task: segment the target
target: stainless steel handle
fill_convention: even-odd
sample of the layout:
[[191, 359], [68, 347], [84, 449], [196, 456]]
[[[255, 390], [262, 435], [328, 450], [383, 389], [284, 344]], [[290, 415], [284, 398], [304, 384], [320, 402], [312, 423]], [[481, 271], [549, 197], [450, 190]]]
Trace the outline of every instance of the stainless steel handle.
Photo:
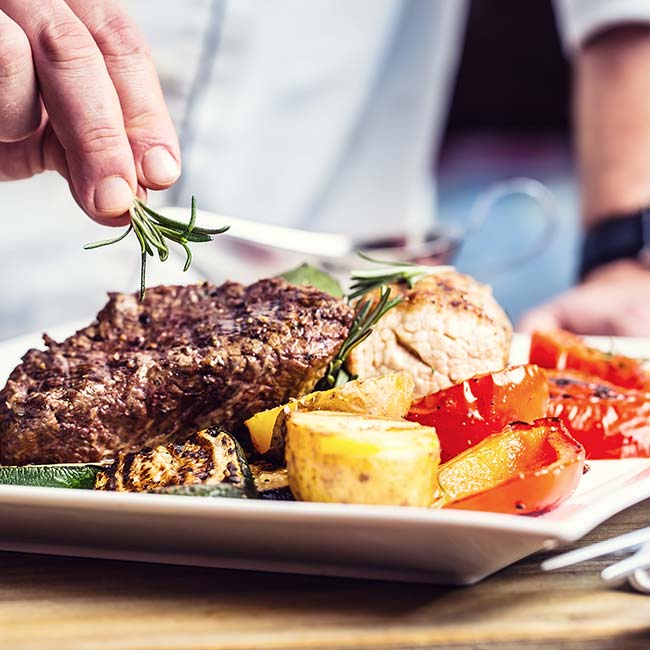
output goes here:
[[[321, 257], [340, 257], [350, 254], [353, 248], [351, 239], [343, 235], [308, 231], [249, 220], [214, 213], [204, 210], [197, 210], [197, 224], [206, 227], [221, 227], [229, 224], [230, 229], [220, 237], [227, 236], [244, 241], [264, 246]], [[182, 221], [188, 221], [188, 209], [172, 206], [159, 209], [165, 216]]]

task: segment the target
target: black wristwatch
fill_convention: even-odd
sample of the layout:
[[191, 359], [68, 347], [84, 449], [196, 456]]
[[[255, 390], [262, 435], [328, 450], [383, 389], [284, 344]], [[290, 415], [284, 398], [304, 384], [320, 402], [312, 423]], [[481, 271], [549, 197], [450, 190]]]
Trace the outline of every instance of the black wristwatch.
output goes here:
[[581, 262], [579, 271], [580, 279], [584, 279], [589, 273], [597, 267], [615, 261], [625, 259], [635, 259], [650, 266], [650, 208], [645, 208], [636, 213], [613, 217], [600, 221], [587, 231], [583, 241]]

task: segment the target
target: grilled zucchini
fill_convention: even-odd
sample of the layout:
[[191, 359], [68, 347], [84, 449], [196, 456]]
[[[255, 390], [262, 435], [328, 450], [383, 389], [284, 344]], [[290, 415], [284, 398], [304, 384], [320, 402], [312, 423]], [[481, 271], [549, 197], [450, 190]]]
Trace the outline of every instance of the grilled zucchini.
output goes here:
[[152, 449], [148, 448], [136, 453], [121, 454], [111, 467], [97, 475], [94, 489], [101, 490], [144, 492], [156, 492], [208, 496], [237, 496], [241, 498], [250, 498], [257, 495], [252, 475], [243, 451], [235, 439], [226, 431], [217, 426], [193, 435], [183, 443], [172, 443]]
[[251, 498], [251, 494], [237, 486], [223, 482], [216, 484], [202, 484], [178, 485], [150, 490], [151, 493], [183, 496], [206, 497], [245, 498]]

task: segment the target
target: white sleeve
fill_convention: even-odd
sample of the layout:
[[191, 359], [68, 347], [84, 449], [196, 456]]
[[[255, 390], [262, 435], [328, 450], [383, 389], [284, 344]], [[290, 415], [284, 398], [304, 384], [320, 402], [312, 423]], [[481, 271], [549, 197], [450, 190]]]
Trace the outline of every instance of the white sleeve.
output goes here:
[[650, 23], [650, 0], [554, 0], [558, 26], [565, 48], [569, 54], [579, 47], [589, 38], [599, 32], [622, 23]]

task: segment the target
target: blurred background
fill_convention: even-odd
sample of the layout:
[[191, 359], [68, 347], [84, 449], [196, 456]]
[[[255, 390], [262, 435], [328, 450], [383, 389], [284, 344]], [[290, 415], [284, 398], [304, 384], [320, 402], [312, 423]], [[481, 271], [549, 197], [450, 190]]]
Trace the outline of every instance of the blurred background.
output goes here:
[[[473, 0], [470, 5], [465, 42], [438, 168], [440, 219], [465, 223], [473, 202], [477, 196], [494, 182], [514, 176], [529, 176], [546, 184], [557, 197], [560, 225], [550, 243], [541, 254], [513, 267], [506, 262], [533, 243], [543, 225], [540, 209], [529, 199], [514, 196], [499, 203], [482, 229], [466, 241], [456, 261], [459, 268], [492, 285], [496, 296], [514, 320], [526, 309], [569, 287], [574, 280], [579, 232], [578, 204], [572, 166], [569, 129], [570, 107], [570, 66], [561, 48], [551, 2], [547, 0], [491, 0], [487, 2]], [[490, 270], [502, 263], [507, 267], [501, 270]]]
[[[495, 295], [515, 321], [523, 311], [571, 285], [574, 275], [579, 223], [568, 130], [570, 69], [560, 45], [551, 0], [473, 0], [470, 5], [464, 47], [440, 155], [430, 163], [437, 172], [438, 213], [441, 221], [465, 224], [474, 200], [494, 182], [514, 176], [529, 176], [546, 184], [558, 198], [560, 227], [542, 254], [516, 264], [508, 263], [528, 249], [544, 227], [539, 208], [527, 198], [513, 197], [499, 203], [482, 229], [466, 240], [455, 262], [459, 268], [494, 286]], [[91, 319], [104, 302], [107, 290], [134, 291], [138, 285], [138, 254], [136, 242], [127, 240], [112, 248], [84, 252], [81, 245], [110, 235], [82, 215], [68, 194], [64, 181], [51, 173], [27, 180], [0, 184], [0, 201], [6, 214], [3, 229], [3, 307], [0, 311], [0, 339], [49, 328], [63, 322]], [[151, 12], [151, 0], [132, 0], [136, 20], [143, 24], [166, 88], [172, 115], [188, 90], [164, 74], [181, 60], [192, 66], [205, 24], [212, 1], [196, 0], [192, 14], [177, 16], [174, 43], [165, 22], [176, 3], [165, 5], [167, 11]], [[221, 283], [225, 278], [248, 281], [251, 271], [245, 259], [235, 260], [219, 251], [196, 248], [194, 275], [178, 273], [179, 261], [150, 264], [149, 284], [190, 282], [201, 278], [202, 262], [212, 255], [210, 278]], [[265, 214], [234, 215], [262, 220]], [[155, 196], [156, 206], [167, 199]], [[180, 196], [180, 206], [189, 197]]]

